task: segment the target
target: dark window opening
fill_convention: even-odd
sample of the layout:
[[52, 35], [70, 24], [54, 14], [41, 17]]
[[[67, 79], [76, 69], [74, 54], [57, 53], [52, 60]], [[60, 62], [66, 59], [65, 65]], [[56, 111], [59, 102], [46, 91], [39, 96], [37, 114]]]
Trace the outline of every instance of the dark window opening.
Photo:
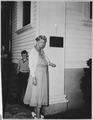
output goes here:
[[23, 2], [23, 26], [24, 26], [30, 23], [30, 16], [31, 10], [30, 12], [31, 2], [30, 1], [27, 1]]
[[90, 19], [92, 19], [92, 0], [90, 3]]

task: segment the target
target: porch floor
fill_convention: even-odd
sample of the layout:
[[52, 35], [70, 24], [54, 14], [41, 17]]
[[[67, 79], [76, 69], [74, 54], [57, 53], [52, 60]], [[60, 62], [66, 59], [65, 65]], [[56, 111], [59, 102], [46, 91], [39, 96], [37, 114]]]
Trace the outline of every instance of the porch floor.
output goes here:
[[[4, 114], [4, 119], [31, 119], [32, 118], [31, 113], [31, 112], [33, 109], [34, 108], [29, 108], [31, 107], [25, 105], [22, 103], [15, 102], [15, 100], [12, 100], [11, 102], [11, 100], [7, 103]], [[47, 115], [46, 114], [45, 119], [90, 119], [91, 118], [90, 113], [86, 112], [86, 110], [84, 109], [77, 109], [73, 110], [68, 110], [67, 112], [63, 113], [64, 112], [52, 115]]]

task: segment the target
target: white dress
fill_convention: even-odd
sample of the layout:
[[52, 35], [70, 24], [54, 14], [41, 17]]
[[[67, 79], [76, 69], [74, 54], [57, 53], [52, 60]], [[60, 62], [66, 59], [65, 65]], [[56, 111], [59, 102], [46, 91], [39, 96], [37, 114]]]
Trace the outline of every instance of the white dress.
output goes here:
[[32, 85], [32, 77], [30, 74], [27, 87], [24, 98], [23, 100], [24, 104], [29, 104], [31, 106], [37, 107], [41, 107], [43, 105], [47, 106], [49, 103], [49, 80], [48, 65], [47, 60], [46, 60], [44, 55], [40, 55], [39, 53], [38, 62], [36, 68], [35, 74], [37, 81], [37, 85], [36, 87], [33, 83]]

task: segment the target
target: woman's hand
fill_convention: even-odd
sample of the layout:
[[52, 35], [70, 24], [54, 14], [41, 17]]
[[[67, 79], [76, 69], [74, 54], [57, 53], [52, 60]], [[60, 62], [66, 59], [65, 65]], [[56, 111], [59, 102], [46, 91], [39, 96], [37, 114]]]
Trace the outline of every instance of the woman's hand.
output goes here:
[[57, 66], [53, 63], [49, 63], [49, 66], [54, 67], [55, 67]]
[[37, 81], [36, 77], [32, 77], [32, 84], [34, 84], [36, 86], [37, 85]]

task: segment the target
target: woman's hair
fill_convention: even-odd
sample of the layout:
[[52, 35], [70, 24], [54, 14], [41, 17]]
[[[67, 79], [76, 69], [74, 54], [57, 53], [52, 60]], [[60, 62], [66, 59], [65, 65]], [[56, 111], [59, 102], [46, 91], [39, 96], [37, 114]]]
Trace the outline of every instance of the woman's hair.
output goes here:
[[46, 43], [47, 41], [47, 40], [46, 36], [42, 35], [40, 35], [35, 39], [37, 42], [41, 40], [39, 39], [43, 39]]

